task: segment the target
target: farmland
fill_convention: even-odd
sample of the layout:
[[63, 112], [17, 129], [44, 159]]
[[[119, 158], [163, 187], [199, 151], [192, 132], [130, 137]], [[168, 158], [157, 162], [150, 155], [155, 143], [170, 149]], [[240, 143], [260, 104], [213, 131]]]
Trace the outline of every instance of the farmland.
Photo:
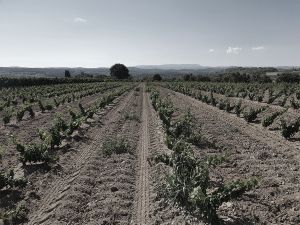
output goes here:
[[120, 81], [100, 82], [61, 83], [49, 85], [11, 86], [0, 88], [0, 105], [0, 224], [172, 224], [300, 224], [300, 181], [299, 166], [300, 90], [299, 85], [276, 84], [203, 82], [130, 82]]

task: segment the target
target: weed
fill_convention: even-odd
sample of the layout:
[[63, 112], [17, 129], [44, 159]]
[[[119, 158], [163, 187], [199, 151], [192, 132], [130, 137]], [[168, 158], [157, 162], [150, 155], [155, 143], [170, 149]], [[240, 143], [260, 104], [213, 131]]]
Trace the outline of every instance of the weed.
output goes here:
[[105, 142], [104, 143], [102, 148], [104, 155], [109, 156], [110, 156], [115, 153], [116, 154], [131, 153], [131, 148], [126, 140], [122, 138], [119, 138], [115, 139], [109, 139]]
[[132, 120], [140, 122], [139, 116], [136, 114], [132, 112], [126, 112], [124, 118], [126, 120]]

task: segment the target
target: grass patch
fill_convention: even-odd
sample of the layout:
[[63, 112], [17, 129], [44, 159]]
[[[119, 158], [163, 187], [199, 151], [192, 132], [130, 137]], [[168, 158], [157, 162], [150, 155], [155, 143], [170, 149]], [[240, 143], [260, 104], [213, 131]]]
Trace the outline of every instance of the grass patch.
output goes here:
[[140, 122], [139, 116], [136, 114], [132, 112], [126, 112], [124, 116], [124, 119], [127, 120], [132, 120]]
[[113, 154], [117, 154], [132, 153], [132, 150], [130, 146], [127, 141], [123, 138], [114, 138], [116, 139], [111, 138], [104, 142], [102, 149], [105, 156], [110, 156]]

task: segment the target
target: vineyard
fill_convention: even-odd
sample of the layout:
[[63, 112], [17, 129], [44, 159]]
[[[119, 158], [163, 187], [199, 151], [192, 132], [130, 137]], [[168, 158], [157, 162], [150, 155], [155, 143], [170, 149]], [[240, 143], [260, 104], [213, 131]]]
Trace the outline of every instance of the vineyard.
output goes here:
[[124, 224], [213, 224], [300, 224], [300, 173], [299, 169], [300, 127], [300, 85], [279, 84], [196, 82], [150, 82], [146, 83], [117, 81], [101, 82], [94, 79], [84, 83], [77, 79], [75, 83], [36, 84], [32, 80], [29, 86], [3, 86], [0, 91], [0, 225], [17, 224], [100, 224], [105, 225]]

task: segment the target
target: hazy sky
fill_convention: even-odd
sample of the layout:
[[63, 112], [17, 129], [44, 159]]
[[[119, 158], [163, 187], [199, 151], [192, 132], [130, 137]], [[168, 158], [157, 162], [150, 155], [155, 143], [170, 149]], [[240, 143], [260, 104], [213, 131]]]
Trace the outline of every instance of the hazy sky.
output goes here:
[[0, 0], [0, 66], [27, 66], [35, 67], [58, 66], [78, 66], [91, 67], [110, 66], [119, 61], [129, 66], [147, 64], [194, 63], [209, 66], [226, 66], [230, 65], [253, 66], [300, 65], [300, 0]]

